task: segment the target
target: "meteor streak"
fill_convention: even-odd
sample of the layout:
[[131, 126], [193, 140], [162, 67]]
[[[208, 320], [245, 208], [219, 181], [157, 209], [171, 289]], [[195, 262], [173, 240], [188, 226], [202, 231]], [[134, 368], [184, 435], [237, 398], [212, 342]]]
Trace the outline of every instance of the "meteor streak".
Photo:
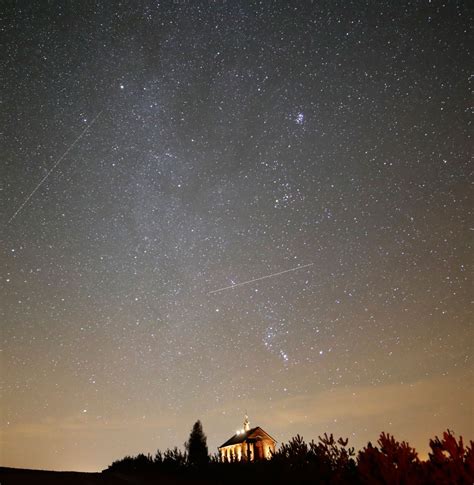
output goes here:
[[239, 283], [238, 283], [225, 287], [208, 292], [208, 295], [216, 293], [230, 289], [240, 286], [246, 285], [254, 282], [280, 275], [290, 272], [299, 270], [311, 266], [315, 263], [310, 263], [305, 265], [296, 267], [286, 270], [257, 278]]
[[16, 217], [32, 197], [35, 193], [64, 158], [96, 121], [102, 113], [101, 110], [92, 121], [85, 128], [66, 150], [57, 160], [52, 167], [34, 189], [23, 202], [8, 221], [9, 225]]

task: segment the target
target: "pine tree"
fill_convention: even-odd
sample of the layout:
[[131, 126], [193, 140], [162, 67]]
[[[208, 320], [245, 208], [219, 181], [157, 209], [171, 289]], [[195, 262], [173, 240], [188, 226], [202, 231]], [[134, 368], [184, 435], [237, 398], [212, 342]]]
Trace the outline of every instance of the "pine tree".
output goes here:
[[188, 454], [188, 462], [193, 465], [202, 465], [208, 463], [209, 460], [207, 442], [207, 438], [203, 431], [202, 425], [199, 419], [194, 425], [190, 434], [188, 442], [184, 443]]

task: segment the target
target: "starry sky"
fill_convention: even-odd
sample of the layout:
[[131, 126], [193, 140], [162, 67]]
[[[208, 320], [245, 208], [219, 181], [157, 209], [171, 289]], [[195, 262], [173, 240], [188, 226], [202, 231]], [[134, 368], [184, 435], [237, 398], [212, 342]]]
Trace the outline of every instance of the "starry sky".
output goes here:
[[33, 1], [16, 1], [2, 7], [1, 175], [0, 180], [1, 267], [1, 465], [51, 469], [99, 470], [123, 455], [183, 445], [195, 420], [202, 419], [211, 452], [241, 427], [244, 413], [281, 442], [299, 433], [309, 440], [327, 431], [347, 437], [357, 449], [386, 430], [426, 454], [428, 439], [449, 427], [466, 438], [473, 438], [473, 332], [469, 310], [469, 68], [467, 2], [415, 0], [410, 2], [334, 0], [328, 1]]

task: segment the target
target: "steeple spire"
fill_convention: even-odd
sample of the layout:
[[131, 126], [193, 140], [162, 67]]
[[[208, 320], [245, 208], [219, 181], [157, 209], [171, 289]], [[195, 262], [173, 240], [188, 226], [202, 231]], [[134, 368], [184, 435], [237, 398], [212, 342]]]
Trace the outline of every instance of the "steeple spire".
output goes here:
[[246, 432], [250, 430], [250, 424], [247, 413], [246, 415], [245, 413], [244, 424], [243, 422], [244, 427], [244, 431]]

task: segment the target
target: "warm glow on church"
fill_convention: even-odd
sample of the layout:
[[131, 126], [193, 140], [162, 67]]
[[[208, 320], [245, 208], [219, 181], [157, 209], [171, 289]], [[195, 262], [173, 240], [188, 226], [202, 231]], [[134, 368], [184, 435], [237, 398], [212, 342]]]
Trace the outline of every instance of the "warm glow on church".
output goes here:
[[267, 459], [271, 457], [271, 453], [275, 451], [276, 440], [259, 427], [250, 428], [250, 424], [247, 415], [245, 417], [243, 429], [239, 430], [228, 440], [218, 448], [221, 461], [250, 461], [263, 459]]

